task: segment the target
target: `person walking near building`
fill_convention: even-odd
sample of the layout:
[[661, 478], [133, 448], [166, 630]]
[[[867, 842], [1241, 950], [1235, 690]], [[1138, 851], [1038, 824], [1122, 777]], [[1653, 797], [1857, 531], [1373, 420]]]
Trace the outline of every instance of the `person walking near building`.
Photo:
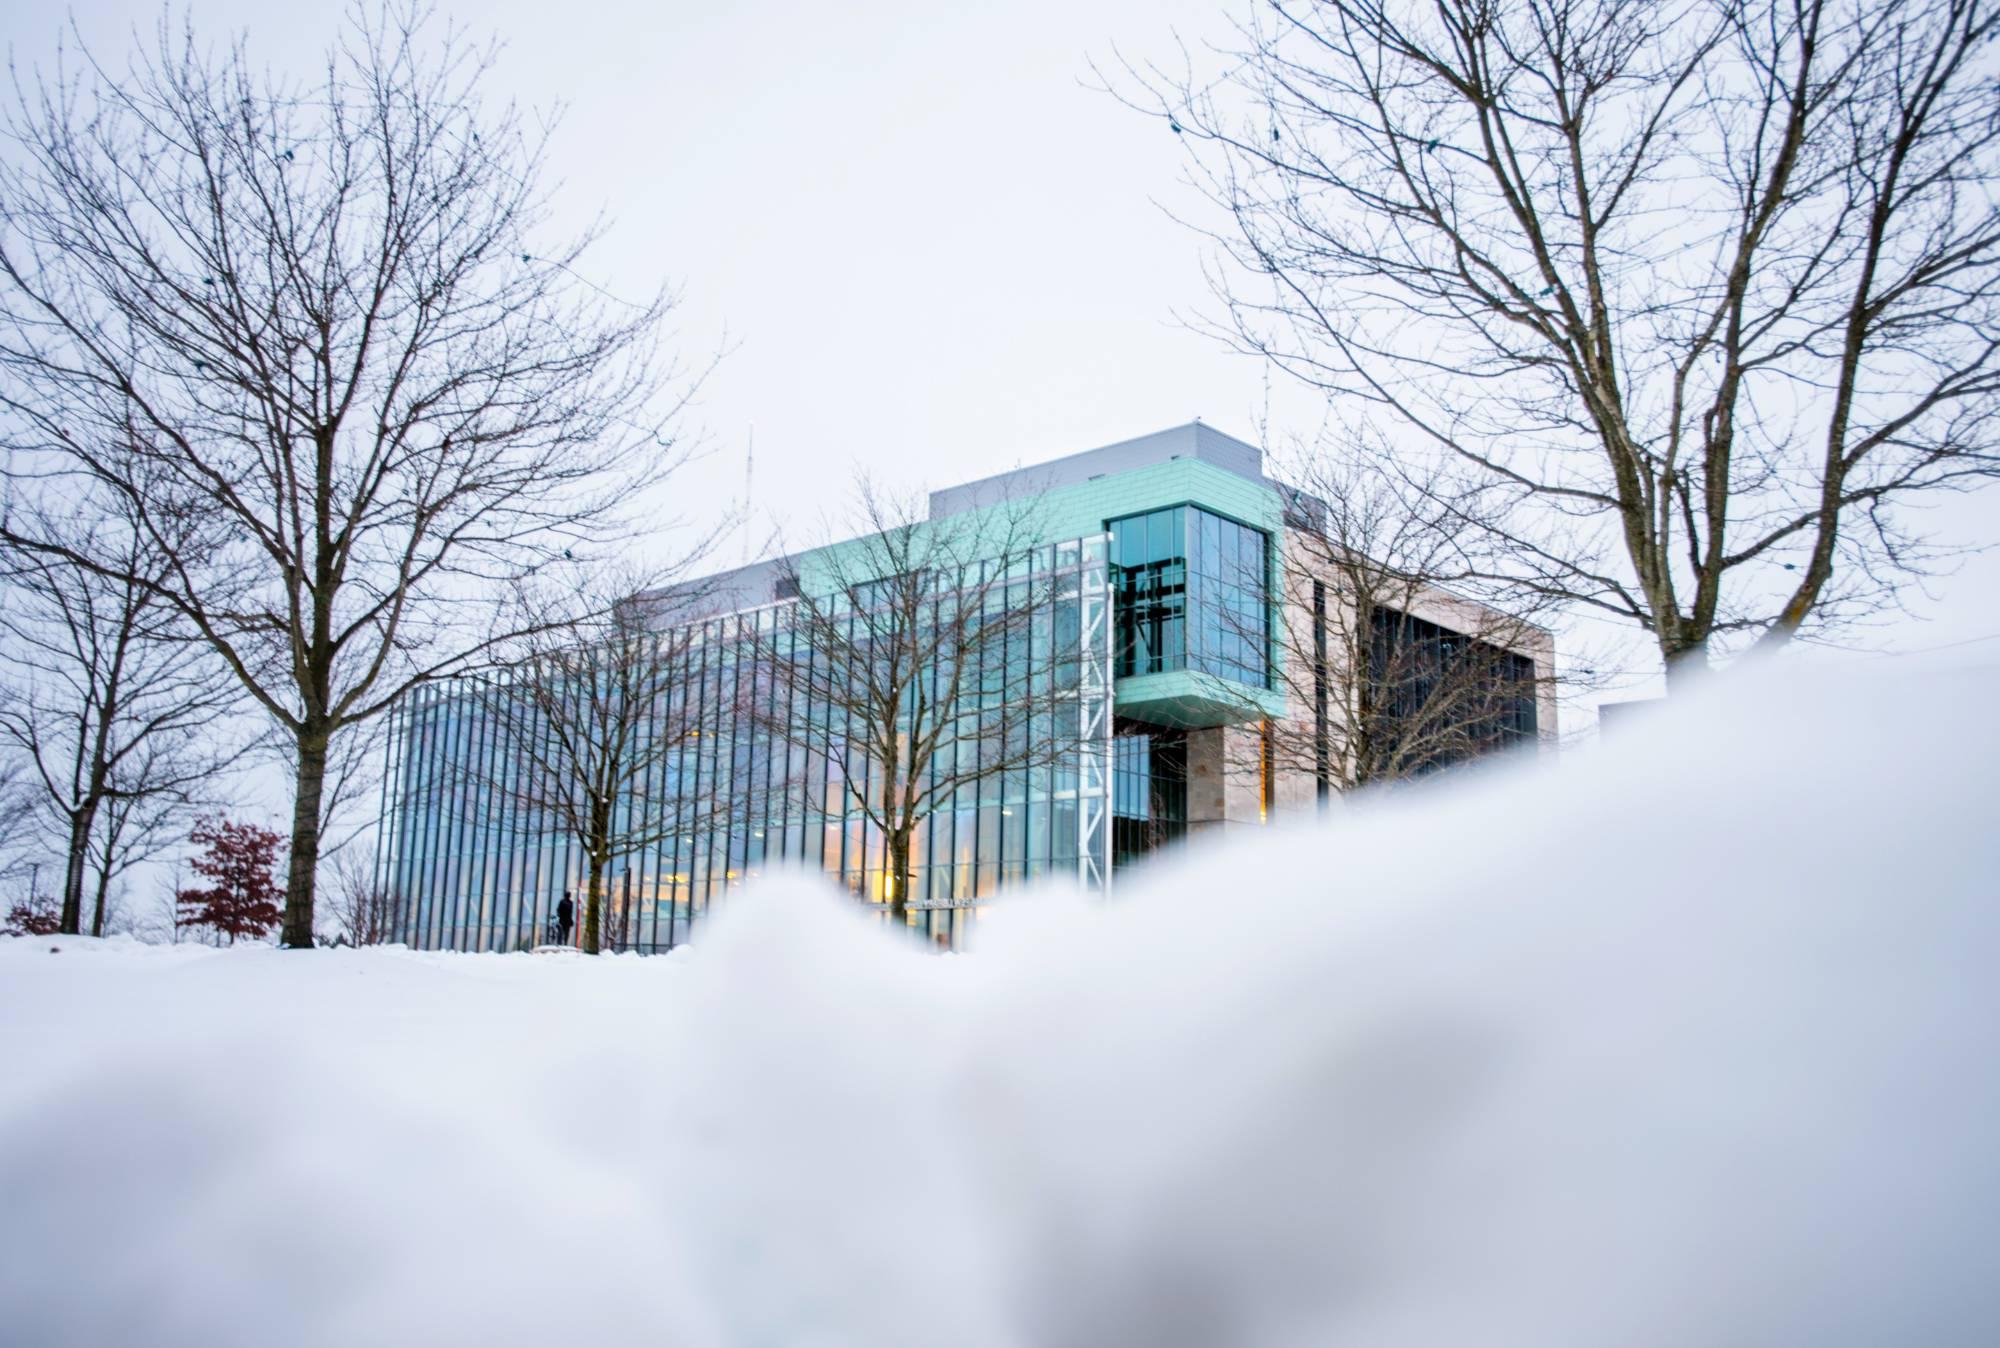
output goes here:
[[558, 932], [558, 944], [568, 945], [573, 924], [574, 908], [567, 889], [556, 907], [555, 913]]

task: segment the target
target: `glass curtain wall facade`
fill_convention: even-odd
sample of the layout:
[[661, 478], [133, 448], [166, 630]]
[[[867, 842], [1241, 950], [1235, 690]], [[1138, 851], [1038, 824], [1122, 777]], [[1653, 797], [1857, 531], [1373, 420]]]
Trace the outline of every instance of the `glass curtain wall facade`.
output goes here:
[[[816, 738], [786, 736], [777, 729], [800, 718], [826, 721], [839, 713], [828, 705], [773, 706], [773, 700], [797, 698], [797, 685], [772, 678], [762, 659], [812, 657], [790, 622], [794, 600], [704, 620], [690, 629], [669, 696], [701, 711], [701, 732], [660, 758], [651, 778], [617, 808], [673, 818], [661, 841], [612, 864], [603, 913], [607, 948], [664, 952], [685, 941], [693, 924], [734, 885], [781, 863], [821, 870], [870, 902], [884, 900], [884, 837], [855, 804]], [[1058, 739], [1045, 764], [981, 777], [921, 824], [914, 845], [911, 908], [920, 927], [955, 945], [969, 916], [1003, 887], [1059, 872], [1103, 888], [1111, 871], [1111, 609], [1106, 538], [1088, 537], [1041, 547], [1018, 559], [988, 563], [1007, 572], [1006, 594], [1047, 610], [1009, 629], [1008, 642], [1045, 643], [1048, 651], [995, 649], [993, 661], [1024, 660], [1048, 675], [1022, 725]], [[523, 770], [483, 696], [447, 685], [417, 692], [393, 713], [377, 879], [405, 903], [405, 940], [420, 948], [513, 951], [547, 941], [557, 901], [573, 891], [580, 926], [584, 869], [579, 843], [514, 804], [506, 778]], [[969, 742], [951, 751], [977, 754], [981, 746]]]
[[1187, 828], [1187, 752], [1185, 732], [1128, 722], [1122, 724], [1114, 741], [1113, 866], [1119, 868], [1183, 837]]
[[1195, 505], [1179, 505], [1111, 521], [1114, 585], [1117, 596], [1117, 631], [1114, 661], [1117, 677], [1191, 670], [1258, 687], [1269, 686], [1270, 541], [1266, 533]]

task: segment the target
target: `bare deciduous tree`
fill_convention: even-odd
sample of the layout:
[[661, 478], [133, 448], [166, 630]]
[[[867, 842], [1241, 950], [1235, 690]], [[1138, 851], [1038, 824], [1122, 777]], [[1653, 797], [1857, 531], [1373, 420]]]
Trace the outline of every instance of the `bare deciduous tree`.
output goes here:
[[218, 783], [211, 777], [209, 790], [131, 795], [118, 790], [102, 801], [97, 827], [92, 832], [88, 846], [89, 930], [92, 935], [110, 934], [116, 927], [120, 881], [185, 844], [190, 818], [199, 809], [218, 803], [224, 796], [211, 793]]
[[684, 674], [696, 628], [684, 621], [698, 586], [667, 590], [660, 574], [614, 565], [517, 587], [514, 624], [528, 634], [506, 647], [501, 664], [469, 680], [471, 704], [499, 728], [498, 770], [468, 763], [473, 798], [574, 842], [584, 863], [581, 941], [586, 953], [598, 954], [609, 935], [622, 944], [628, 905], [619, 902], [607, 928], [608, 884], [613, 864], [653, 848], [675, 833], [698, 829], [717, 801], [690, 793], [683, 769], [687, 749], [716, 719]]
[[1409, 779], [1533, 736], [1556, 695], [1553, 638], [1540, 624], [1555, 608], [1551, 597], [1530, 589], [1511, 594], [1508, 603], [1474, 602], [1453, 589], [1484, 574], [1476, 530], [1469, 537], [1461, 522], [1480, 513], [1479, 503], [1435, 480], [1411, 482], [1377, 472], [1374, 451], [1353, 440], [1315, 452], [1298, 469], [1286, 545], [1274, 569], [1284, 600], [1274, 624], [1275, 678], [1291, 712], [1244, 743], [1260, 756], [1258, 771], [1286, 773], [1317, 784], [1321, 795]]
[[1079, 743], [1076, 647], [1074, 573], [1029, 565], [1028, 550], [1039, 541], [1035, 500], [1004, 502], [930, 521], [919, 505], [890, 498], [863, 480], [859, 492], [862, 537], [781, 561], [780, 589], [797, 597], [761, 639], [760, 676], [771, 681], [770, 694], [758, 693], [753, 715], [798, 752], [791, 787], [807, 812], [860, 815], [882, 838], [881, 872], [890, 922], [904, 926], [912, 896], [914, 843], [925, 820], [1013, 777], [1044, 773], [1071, 763]]
[[149, 917], [142, 928], [148, 939], [164, 939], [162, 943], [177, 944], [198, 936], [198, 930], [186, 922], [179, 899], [186, 875], [185, 859], [177, 858], [156, 879]]
[[85, 890], [95, 888], [89, 932], [103, 935], [106, 894], [116, 877], [180, 841], [192, 816], [215, 798], [221, 776], [251, 747], [251, 739], [230, 724], [243, 696], [235, 678], [194, 635], [159, 591], [171, 563], [124, 521], [85, 505], [60, 513], [24, 510], [12, 518], [37, 537], [54, 538], [103, 564], [103, 570], [74, 563], [64, 554], [8, 547], [0, 557], [0, 635], [10, 655], [0, 682], [0, 741], [18, 752], [39, 788], [38, 808], [60, 837], [52, 851], [65, 858], [59, 930], [82, 931]]
[[403, 895], [391, 885], [378, 879], [370, 862], [356, 852], [341, 853], [333, 862], [326, 906], [336, 931], [336, 941], [351, 946], [375, 945], [400, 939], [406, 911]]
[[1712, 643], [1776, 645], [1892, 601], [1899, 583], [1931, 553], [1899, 509], [1925, 494], [1975, 485], [2000, 470], [2000, 90], [1994, 42], [2000, 7], [1981, 0], [1453, 0], [1410, 7], [1373, 0], [1280, 0], [1249, 19], [1220, 81], [1140, 73], [1144, 104], [1190, 144], [1198, 183], [1222, 206], [1228, 337], [1315, 386], [1389, 409], [1414, 443], [1481, 491], [1488, 510], [1463, 525], [1499, 534], [1508, 576], [1641, 626], [1655, 640], [1672, 685], [1710, 664]]
[[[571, 547], [613, 542], [620, 511], [675, 464], [657, 348], [666, 295], [633, 305], [609, 297], [574, 270], [597, 231], [551, 243], [541, 134], [479, 93], [491, 56], [414, 4], [391, 3], [379, 17], [358, 6], [318, 78], [296, 83], [266, 74], [240, 44], [217, 50], [163, 22], [152, 46], [116, 73], [91, 58], [19, 90], [0, 171], [0, 404], [16, 482], [51, 494], [83, 487], [118, 499], [168, 566], [154, 588], [213, 648], [292, 743], [295, 789], [282, 943], [309, 946], [328, 754], [347, 729], [379, 714], [412, 686], [474, 661], [501, 636], [469, 599]], [[120, 577], [128, 573], [63, 539], [22, 534], [14, 540]]]

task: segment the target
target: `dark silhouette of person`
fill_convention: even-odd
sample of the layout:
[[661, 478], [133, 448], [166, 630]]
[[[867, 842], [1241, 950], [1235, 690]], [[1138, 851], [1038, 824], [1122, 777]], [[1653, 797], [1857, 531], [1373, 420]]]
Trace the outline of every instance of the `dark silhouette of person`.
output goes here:
[[555, 909], [556, 920], [558, 931], [558, 943], [568, 945], [573, 924], [574, 908], [567, 890]]

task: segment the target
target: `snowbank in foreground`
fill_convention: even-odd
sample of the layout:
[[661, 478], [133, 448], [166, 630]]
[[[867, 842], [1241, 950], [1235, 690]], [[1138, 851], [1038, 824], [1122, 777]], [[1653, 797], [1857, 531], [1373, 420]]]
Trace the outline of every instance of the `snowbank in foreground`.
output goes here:
[[660, 960], [161, 949], [67, 941], [0, 941], [0, 1327], [6, 1342], [210, 1344], [551, 1343], [954, 1345], [1844, 1345], [2000, 1343], [2000, 1088], [1996, 1088], [2000, 718], [1987, 681], [1970, 677], [1750, 685], [1553, 771], [1512, 768], [1347, 812], [1330, 825], [1185, 857], [1127, 884], [1110, 907], [1049, 893], [1015, 900], [971, 959], [900, 950], [808, 880], [774, 881], [729, 907], [688, 954]]

